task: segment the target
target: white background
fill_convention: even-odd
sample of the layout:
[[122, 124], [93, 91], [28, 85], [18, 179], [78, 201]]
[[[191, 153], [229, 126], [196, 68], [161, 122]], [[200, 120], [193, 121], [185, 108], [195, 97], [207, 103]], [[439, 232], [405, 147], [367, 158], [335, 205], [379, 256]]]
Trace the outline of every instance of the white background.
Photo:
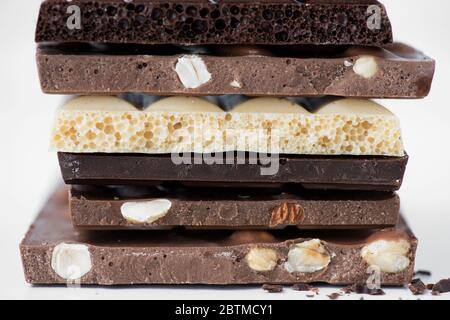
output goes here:
[[[49, 132], [55, 109], [61, 101], [61, 97], [41, 94], [34, 59], [35, 52], [34, 29], [40, 1], [36, 0], [1, 1], [0, 12], [0, 198], [0, 298], [66, 298], [165, 299], [202, 298], [225, 299], [265, 299], [304, 298], [305, 294], [286, 289], [283, 294], [268, 294], [257, 288], [169, 287], [111, 288], [97, 288], [69, 289], [62, 287], [33, 287], [25, 283], [18, 248], [21, 239], [51, 190], [60, 179], [55, 153], [48, 152]], [[419, 239], [416, 268], [432, 270], [433, 274], [431, 281], [450, 276], [450, 104], [450, 48], [449, 44], [450, 20], [450, 0], [390, 0], [384, 1], [393, 24], [395, 38], [418, 47], [437, 60], [437, 71], [430, 97], [423, 100], [395, 101], [389, 100], [382, 102], [398, 115], [402, 123], [404, 139], [410, 158], [405, 181], [401, 191], [402, 209]], [[406, 289], [389, 289], [386, 297], [393, 298], [414, 299]], [[322, 293], [336, 292], [338, 288], [325, 288]], [[441, 298], [450, 298], [449, 294]]]

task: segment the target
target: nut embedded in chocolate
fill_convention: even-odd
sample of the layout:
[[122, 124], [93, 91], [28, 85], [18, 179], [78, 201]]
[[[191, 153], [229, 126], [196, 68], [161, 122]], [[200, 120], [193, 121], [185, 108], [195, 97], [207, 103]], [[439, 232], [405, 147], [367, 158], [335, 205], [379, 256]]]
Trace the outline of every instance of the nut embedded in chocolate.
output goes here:
[[194, 55], [183, 55], [185, 56], [179, 57], [176, 65], [175, 70], [180, 80], [185, 88], [192, 89], [198, 88], [206, 83], [211, 79], [211, 75], [208, 71], [207, 67], [201, 57]]
[[273, 209], [270, 224], [271, 226], [286, 225], [299, 225], [303, 222], [305, 217], [304, 213], [304, 209], [298, 204], [284, 202], [283, 204]]
[[128, 201], [123, 203], [120, 208], [121, 213], [124, 218], [131, 223], [135, 224], [139, 224], [152, 223], [163, 217], [167, 214], [170, 209], [172, 205], [171, 201], [164, 199], [154, 199], [156, 200], [144, 201]]
[[273, 270], [276, 267], [278, 258], [277, 253], [274, 249], [266, 248], [260, 248], [256, 247], [252, 248], [246, 256], [245, 259], [248, 265], [252, 270], [260, 272], [265, 272]]
[[288, 253], [288, 258], [284, 265], [286, 270], [291, 273], [301, 272], [302, 273], [312, 273], [323, 269], [327, 267], [331, 261], [332, 255], [326, 247], [322, 243], [319, 239], [311, 239], [313, 240], [306, 241], [293, 245], [290, 249]]
[[372, 56], [361, 56], [361, 57], [357, 59], [355, 63], [353, 65], [353, 69], [356, 74], [366, 79], [369, 79], [375, 76], [378, 71], [378, 66], [376, 61], [374, 57]]
[[91, 271], [92, 265], [91, 255], [88, 246], [83, 244], [69, 243], [60, 243], [54, 247], [52, 251], [51, 262], [51, 266], [54, 272], [63, 279], [70, 280], [77, 280], [79, 279]]
[[396, 273], [401, 272], [407, 268], [410, 264], [408, 254], [410, 250], [410, 243], [399, 235], [395, 235], [391, 238], [391, 233], [384, 238], [380, 234], [380, 238], [364, 246], [361, 252], [361, 256], [368, 265], [378, 267], [382, 272], [389, 273]]

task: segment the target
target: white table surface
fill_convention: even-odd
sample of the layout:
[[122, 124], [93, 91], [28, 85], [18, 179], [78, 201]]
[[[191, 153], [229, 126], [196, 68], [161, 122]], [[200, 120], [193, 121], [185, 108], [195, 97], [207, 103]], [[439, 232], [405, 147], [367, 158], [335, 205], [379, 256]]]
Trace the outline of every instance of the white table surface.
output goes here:
[[[18, 246], [27, 229], [51, 190], [60, 179], [56, 155], [48, 151], [49, 132], [55, 108], [59, 105], [62, 97], [41, 94], [35, 64], [34, 26], [39, 6], [39, 0], [17, 0], [2, 3], [0, 14], [0, 139], [1, 143], [0, 164], [0, 195], [1, 199], [0, 226], [0, 298], [27, 299], [184, 299], [304, 299], [306, 294], [288, 289], [279, 294], [268, 294], [258, 287], [249, 288], [190, 287], [178, 287], [98, 288], [33, 287], [24, 282]], [[398, 115], [401, 120], [405, 142], [410, 158], [405, 180], [401, 191], [402, 209], [419, 240], [416, 268], [431, 270], [433, 275], [431, 279], [422, 278], [428, 282], [450, 276], [450, 105], [449, 101], [450, 85], [450, 49], [448, 33], [450, 29], [450, 2], [446, 0], [396, 0], [385, 2], [393, 24], [395, 38], [418, 47], [437, 60], [437, 70], [431, 95], [423, 100], [397, 101], [387, 100], [382, 102]], [[449, 299], [450, 295], [413, 297], [406, 289], [386, 289], [387, 294], [381, 298], [399, 299]], [[321, 294], [314, 299], [327, 299], [326, 294], [337, 292], [339, 288], [321, 287]], [[355, 294], [341, 299], [360, 299]], [[380, 299], [366, 295], [366, 299]]]

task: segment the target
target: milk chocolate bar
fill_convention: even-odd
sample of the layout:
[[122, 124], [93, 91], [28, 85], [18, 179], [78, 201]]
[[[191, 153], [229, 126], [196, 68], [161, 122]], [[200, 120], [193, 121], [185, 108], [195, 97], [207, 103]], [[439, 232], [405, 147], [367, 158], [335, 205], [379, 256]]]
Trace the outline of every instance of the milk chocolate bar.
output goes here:
[[72, 221], [75, 227], [94, 230], [109, 229], [113, 230], [128, 229], [170, 229], [180, 226], [191, 229], [280, 229], [290, 226], [319, 229], [342, 228], [348, 229], [367, 228], [380, 228], [397, 225], [400, 206], [399, 197], [394, 193], [369, 192], [307, 191], [296, 188], [257, 189], [241, 188], [236, 189], [183, 187], [172, 186], [160, 187], [133, 187], [129, 186], [103, 187], [85, 187], [73, 186], [70, 190], [70, 206]]
[[373, 0], [308, 0], [304, 1], [282, 0], [261, 0], [257, 1], [241, 0], [226, 0], [216, 1], [200, 0], [166, 1], [138, 0], [133, 2], [120, 0], [98, 0], [94, 1], [80, 0], [47, 0], [42, 3], [36, 30], [36, 42], [87, 42], [110, 43], [169, 44], [322, 44], [347, 45], [352, 44], [378, 46], [383, 46], [392, 42], [392, 32], [390, 22], [383, 5]]
[[[310, 156], [278, 155], [275, 164], [278, 168], [274, 174], [262, 175], [261, 162], [250, 163], [250, 159], [258, 160], [258, 155], [245, 154], [241, 158], [235, 154], [229, 163], [219, 164], [207, 164], [203, 161], [196, 163], [196, 159], [201, 159], [201, 155], [194, 155], [181, 164], [173, 161], [171, 155], [115, 154], [91, 153], [58, 153], [60, 167], [64, 181], [68, 184], [97, 185], [154, 185], [165, 181], [196, 182], [197, 186], [234, 187], [238, 184], [245, 187], [272, 187], [282, 184], [294, 184], [307, 189], [337, 189], [383, 191], [394, 191], [400, 189], [408, 160], [408, 156], [398, 157], [340, 156]], [[224, 154], [222, 158], [227, 159], [228, 154]]]
[[373, 101], [360, 99], [341, 99], [330, 101], [326, 99], [312, 110], [308, 110], [303, 104], [304, 99], [297, 100], [266, 97], [233, 101], [241, 96], [227, 96], [213, 99], [222, 99], [224, 104], [231, 105], [229, 111], [219, 107], [217, 102], [201, 98], [180, 96], [161, 99], [140, 110], [123, 99], [110, 96], [83, 96], [71, 100], [58, 110], [51, 140], [52, 149], [59, 152], [88, 153], [143, 153], [147, 154], [188, 153], [211, 153], [233, 151], [280, 154], [351, 155], [404, 156], [404, 152], [399, 121], [390, 111]]
[[[208, 95], [241, 94], [257, 96], [317, 96], [330, 95], [352, 97], [387, 98], [421, 98], [428, 95], [434, 74], [435, 62], [424, 54], [404, 44], [397, 43], [388, 48], [351, 47], [337, 51], [331, 51], [317, 47], [308, 49], [296, 46], [291, 47], [207, 46], [190, 48], [176, 47], [153, 48], [141, 47], [125, 49], [113, 45], [95, 46], [91, 45], [59, 46], [43, 46], [38, 49], [37, 60], [42, 90], [47, 93], [70, 94], [112, 94], [126, 92], [141, 92], [158, 95]], [[199, 71], [203, 71], [204, 77], [199, 76]]]
[[333, 284], [344, 284], [365, 283], [375, 270], [379, 270], [382, 284], [389, 285], [402, 285], [410, 282], [412, 278], [417, 241], [402, 220], [397, 227], [382, 230], [328, 231], [294, 229], [268, 232], [260, 231], [187, 231], [183, 230], [142, 232], [134, 231], [82, 231], [73, 229], [70, 220], [66, 189], [60, 189], [49, 201], [26, 235], [20, 246], [26, 281], [35, 284], [88, 284], [111, 285], [144, 284], [213, 284], [217, 285], [246, 284], [285, 284], [323, 282]]

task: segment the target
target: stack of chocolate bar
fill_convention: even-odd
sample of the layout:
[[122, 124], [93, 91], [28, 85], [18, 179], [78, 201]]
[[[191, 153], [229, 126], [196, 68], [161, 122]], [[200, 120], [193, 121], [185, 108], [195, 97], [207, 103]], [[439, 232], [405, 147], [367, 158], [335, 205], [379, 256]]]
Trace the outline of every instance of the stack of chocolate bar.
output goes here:
[[423, 98], [429, 93], [434, 71], [435, 61], [405, 44], [393, 43], [391, 27], [384, 5], [372, 0], [257, 0], [184, 0], [180, 1], [122, 0], [49, 0], [42, 2], [36, 31], [38, 70], [44, 93], [79, 95], [58, 108], [50, 145], [57, 152], [64, 181], [69, 185], [69, 202], [65, 186], [54, 193], [21, 244], [26, 281], [36, 284], [55, 284], [76, 281], [83, 284], [286, 284], [320, 282], [335, 284], [363, 283], [378, 270], [382, 284], [401, 285], [411, 280], [417, 241], [401, 217], [398, 195], [408, 158], [404, 150], [399, 122], [395, 115], [369, 98]]

